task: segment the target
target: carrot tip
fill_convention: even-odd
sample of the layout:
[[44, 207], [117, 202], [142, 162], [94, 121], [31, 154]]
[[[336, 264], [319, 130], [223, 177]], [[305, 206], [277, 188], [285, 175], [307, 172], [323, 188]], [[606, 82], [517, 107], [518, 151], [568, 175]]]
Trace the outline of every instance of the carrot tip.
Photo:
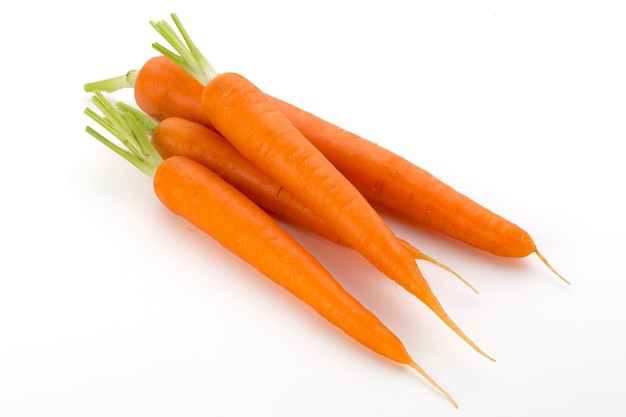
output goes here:
[[486, 358], [493, 362], [497, 361], [492, 357], [488, 355], [471, 339], [461, 330], [443, 310], [444, 309], [437, 305], [437, 309], [433, 310], [443, 321], [445, 323], [458, 335], [469, 345], [477, 352]]
[[484, 352], [473, 340], [468, 337], [454, 321], [450, 318], [433, 293], [430, 292], [420, 299], [453, 331], [464, 341], [480, 354], [493, 362], [497, 361], [495, 359]]
[[464, 340], [480, 354], [489, 360], [496, 363], [496, 359], [489, 355], [481, 349], [472, 341], [464, 334], [463, 334], [458, 327], [455, 329], [453, 328]]
[[475, 293], [480, 294], [478, 290], [459, 274], [451, 268], [444, 264], [434, 259], [429, 257], [423, 254], [421, 259], [431, 263], [447, 271], [455, 276]]
[[458, 405], [449, 393], [445, 390], [431, 377], [416, 363], [412, 361], [407, 364], [414, 369], [432, 385], [436, 389], [456, 408], [458, 409]]
[[481, 349], [473, 342], [463, 334], [462, 337], [463, 338], [481, 355], [493, 362], [496, 362], [496, 359], [489, 355]]
[[542, 254], [537, 250], [535, 252], [542, 262], [558, 277], [567, 284], [571, 286], [571, 283], [555, 270], [552, 266]]
[[456, 277], [474, 292], [477, 294], [480, 294], [478, 290], [459, 274], [450, 267], [425, 254], [415, 247], [406, 241], [399, 239], [400, 241], [414, 258], [420, 260], [424, 260], [445, 270], [452, 274]]

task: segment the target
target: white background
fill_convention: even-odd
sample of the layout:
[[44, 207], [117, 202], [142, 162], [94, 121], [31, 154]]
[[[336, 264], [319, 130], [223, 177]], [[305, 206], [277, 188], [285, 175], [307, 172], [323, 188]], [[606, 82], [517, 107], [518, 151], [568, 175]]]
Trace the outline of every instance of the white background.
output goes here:
[[[434, 2], [246, 1], [216, 2], [176, 1], [128, 2], [15, 2], [3, 13], [2, 34], [3, 115], [0, 224], [0, 415], [5, 416], [479, 416], [625, 416], [626, 313], [624, 153], [626, 130], [626, 14], [619, 1]], [[453, 267], [482, 292], [476, 296], [446, 272], [420, 262], [424, 273], [452, 318], [498, 362], [492, 363], [475, 353], [418, 302], [349, 251], [294, 230], [296, 235], [354, 295], [401, 337], [413, 357], [459, 401], [456, 410], [414, 372], [371, 354], [215, 243], [166, 210], [153, 195], [150, 179], [86, 134], [88, 97], [82, 90], [83, 83], [125, 73], [155, 54], [149, 44], [160, 40], [148, 22], [168, 18], [176, 11], [200, 48], [219, 71], [240, 71], [263, 89], [399, 153], [485, 205], [526, 228], [555, 267], [573, 283], [570, 287], [560, 281], [533, 256], [520, 260], [501, 260], [389, 218], [391, 227], [418, 247]], [[115, 97], [133, 99], [129, 91]]]

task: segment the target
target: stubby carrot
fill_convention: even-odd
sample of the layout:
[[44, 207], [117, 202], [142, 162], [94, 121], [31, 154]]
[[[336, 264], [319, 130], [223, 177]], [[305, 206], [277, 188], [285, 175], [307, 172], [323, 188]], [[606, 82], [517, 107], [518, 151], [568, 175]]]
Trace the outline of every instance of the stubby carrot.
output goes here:
[[373, 265], [423, 302], [448, 326], [479, 353], [493, 360], [469, 338], [449, 316], [422, 275], [412, 255], [399, 241], [383, 219], [362, 195], [284, 115], [271, 100], [252, 83], [240, 74], [207, 72], [206, 60], [192, 42], [176, 15], [171, 15], [184, 41], [180, 39], [166, 21], [150, 23], [180, 55], [173, 52], [157, 43], [152, 45], [193, 75], [204, 87], [201, 99], [203, 109], [211, 123], [240, 152], [257, 167], [293, 193], [296, 197], [323, 218], [324, 222]]
[[152, 177], [154, 190], [159, 199], [168, 209], [184, 218], [279, 285], [311, 307], [319, 314], [354, 339], [378, 354], [398, 363], [412, 367], [438, 390], [456, 407], [456, 403], [451, 396], [428, 375], [410, 356], [399, 338], [372, 313], [346, 291], [317, 260], [283, 229], [263, 210], [219, 176], [201, 164], [181, 156], [175, 156], [162, 160], [131, 113], [120, 114], [102, 94], [96, 93], [94, 103], [103, 111], [104, 117], [89, 109], [85, 111], [90, 117], [120, 140], [127, 148], [121, 148], [88, 126], [87, 132]]

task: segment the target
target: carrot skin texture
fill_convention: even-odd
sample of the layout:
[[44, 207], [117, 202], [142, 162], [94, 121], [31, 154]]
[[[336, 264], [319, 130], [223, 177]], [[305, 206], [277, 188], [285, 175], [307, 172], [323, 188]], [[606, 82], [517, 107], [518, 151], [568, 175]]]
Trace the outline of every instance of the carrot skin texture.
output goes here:
[[197, 162], [178, 156], [167, 159], [159, 166], [154, 177], [154, 190], [160, 201], [173, 212], [183, 217], [265, 275], [316, 310], [322, 316], [371, 350], [396, 362], [411, 365], [412, 361], [400, 340], [378, 319], [343, 289], [340, 285], [313, 256], [305, 250], [264, 211], [216, 174]]

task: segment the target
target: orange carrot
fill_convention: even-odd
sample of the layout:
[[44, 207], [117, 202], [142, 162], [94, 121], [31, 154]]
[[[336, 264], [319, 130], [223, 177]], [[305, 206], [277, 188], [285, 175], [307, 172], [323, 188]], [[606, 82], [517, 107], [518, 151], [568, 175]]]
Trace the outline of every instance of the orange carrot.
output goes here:
[[[569, 282], [557, 272], [540, 252], [530, 235], [520, 227], [481, 205], [411, 162], [387, 149], [279, 99], [268, 96], [308, 140], [316, 146], [369, 201], [376, 202], [401, 213], [418, 225], [428, 227], [464, 243], [497, 256], [508, 257], [523, 257], [535, 253], [548, 268], [564, 281]], [[213, 128], [212, 123], [201, 110], [202, 85], [176, 63], [164, 56], [156, 56], [147, 61], [139, 71], [134, 70], [123, 76], [88, 84], [84, 87], [88, 91], [96, 87], [114, 90], [132, 86], [137, 104], [148, 114], [160, 120], [166, 117], [179, 116]]]
[[123, 149], [88, 126], [87, 132], [128, 160], [147, 174], [153, 177], [154, 190], [160, 201], [169, 209], [187, 220], [266, 276], [317, 311], [320, 315], [357, 341], [378, 354], [396, 362], [412, 367], [438, 390], [456, 407], [455, 401], [411, 358], [399, 338], [394, 334], [372, 313], [347, 292], [315, 258], [301, 246], [264, 211], [240, 192], [202, 164], [181, 156], [175, 156], [162, 160], [130, 112], [120, 116], [112, 104], [100, 93], [95, 93], [94, 102], [103, 112], [104, 118], [88, 108], [86, 114], [117, 137], [128, 149]]
[[534, 253], [558, 276], [568, 283], [547, 261], [539, 251], [531, 236], [522, 228], [484, 207], [440, 180], [430, 173], [389, 150], [281, 100], [273, 99], [275, 103], [288, 118], [368, 199], [400, 212], [415, 221], [479, 249], [504, 257], [524, 257]]
[[[350, 247], [335, 231], [328, 227], [320, 217], [297, 199], [287, 190], [262, 172], [239, 153], [223, 136], [201, 124], [178, 117], [169, 117], [157, 122], [145, 114], [123, 103], [117, 103], [120, 108], [134, 113], [139, 120], [149, 127], [147, 131], [151, 136], [151, 142], [163, 159], [173, 156], [183, 156], [198, 162], [215, 172], [257, 204], [293, 224], [304, 228], [332, 242], [345, 246]], [[448, 271], [457, 277], [476, 293], [479, 292], [455, 271], [446, 265], [425, 254], [401, 238], [402, 243], [416, 259], [427, 261]]]
[[358, 190], [304, 137], [267, 96], [242, 75], [235, 73], [218, 74], [213, 70], [209, 73], [205, 71], [207, 61], [196, 48], [176, 16], [171, 15], [184, 40], [180, 39], [166, 21], [150, 22], [180, 55], [168, 50], [158, 43], [152, 46], [176, 62], [199, 81], [204, 87], [201, 100], [203, 108], [212, 125], [225, 137], [252, 163], [283, 186], [320, 216], [328, 226], [336, 231], [350, 246], [381, 271], [423, 302], [447, 325], [479, 353], [492, 360], [458, 326], [448, 315], [428, 285], [409, 251], [401, 244], [389, 227]]

